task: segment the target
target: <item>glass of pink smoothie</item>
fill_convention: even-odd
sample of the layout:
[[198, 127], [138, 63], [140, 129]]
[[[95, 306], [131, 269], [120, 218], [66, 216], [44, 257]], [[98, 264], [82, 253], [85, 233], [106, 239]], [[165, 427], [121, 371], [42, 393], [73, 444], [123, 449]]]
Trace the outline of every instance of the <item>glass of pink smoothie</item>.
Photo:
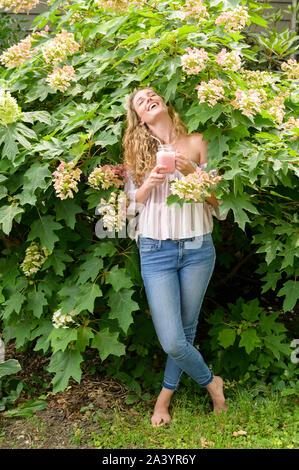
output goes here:
[[166, 166], [166, 169], [160, 170], [160, 173], [174, 173], [175, 169], [175, 153], [174, 148], [170, 145], [165, 145], [167, 144], [163, 145], [158, 145], [158, 150], [156, 156], [156, 164], [162, 165]]

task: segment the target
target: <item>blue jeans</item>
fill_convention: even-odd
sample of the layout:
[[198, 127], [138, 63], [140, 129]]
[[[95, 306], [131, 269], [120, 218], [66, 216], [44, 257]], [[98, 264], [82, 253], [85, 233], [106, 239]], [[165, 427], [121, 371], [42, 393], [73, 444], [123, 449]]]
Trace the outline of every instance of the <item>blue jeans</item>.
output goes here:
[[141, 273], [154, 326], [159, 340], [164, 351], [168, 354], [164, 376], [163, 387], [176, 391], [183, 371], [193, 378], [202, 387], [206, 387], [213, 379], [213, 374], [206, 364], [201, 354], [193, 345], [197, 327], [199, 314], [205, 293], [214, 270], [216, 254], [211, 233], [200, 236], [176, 240], [161, 240], [138, 236], [138, 242], [141, 265]]

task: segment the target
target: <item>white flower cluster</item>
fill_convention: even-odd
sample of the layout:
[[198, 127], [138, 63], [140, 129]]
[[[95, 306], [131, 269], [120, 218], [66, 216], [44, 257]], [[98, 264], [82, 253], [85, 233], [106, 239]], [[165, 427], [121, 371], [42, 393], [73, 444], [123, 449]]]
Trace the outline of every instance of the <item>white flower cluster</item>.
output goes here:
[[20, 114], [20, 109], [15, 98], [13, 98], [9, 92], [2, 88], [0, 88], [0, 125], [5, 126], [16, 121]]
[[275, 81], [275, 76], [271, 72], [256, 70], [249, 70], [243, 68], [239, 69], [243, 79], [247, 82], [247, 86], [250, 88], [262, 87], [272, 83]]
[[69, 328], [68, 322], [69, 323], [74, 323], [72, 316], [76, 314], [76, 310], [71, 311], [69, 314], [62, 314], [61, 310], [63, 310], [61, 308], [54, 312], [52, 319], [53, 326], [56, 328]]
[[25, 275], [29, 277], [39, 271], [41, 267], [44, 263], [51, 252], [51, 251], [44, 247], [40, 247], [40, 245], [36, 242], [34, 240], [26, 250], [25, 257], [21, 266], [22, 269]]
[[127, 195], [126, 196], [125, 192], [120, 190], [119, 192], [112, 192], [107, 202], [102, 197], [101, 202], [101, 206], [97, 209], [99, 210], [99, 214], [103, 214], [103, 227], [110, 231], [115, 231], [119, 232], [126, 224]]

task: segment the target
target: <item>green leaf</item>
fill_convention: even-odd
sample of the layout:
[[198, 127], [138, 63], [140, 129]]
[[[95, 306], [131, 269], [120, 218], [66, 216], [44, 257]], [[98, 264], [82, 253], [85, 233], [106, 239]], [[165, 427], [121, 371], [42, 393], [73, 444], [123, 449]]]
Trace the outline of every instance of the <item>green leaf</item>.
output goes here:
[[71, 327], [69, 328], [53, 328], [47, 340], [50, 341], [52, 347], [53, 353], [55, 353], [60, 350], [64, 352], [67, 348], [69, 343], [77, 340], [77, 329]]
[[116, 292], [123, 288], [129, 288], [133, 286], [132, 282], [126, 273], [126, 270], [123, 268], [120, 269], [119, 267], [115, 265], [105, 277], [105, 282], [111, 284]]
[[4, 418], [28, 418], [32, 416], [33, 416], [34, 412], [44, 410], [47, 406], [47, 401], [38, 399], [33, 399], [31, 400], [30, 400], [25, 403], [20, 404], [17, 408], [9, 410], [3, 413]]
[[19, 362], [17, 360], [13, 359], [10, 359], [0, 363], [0, 379], [5, 376], [8, 375], [16, 374], [17, 373], [21, 370], [21, 366]]
[[65, 220], [66, 225], [72, 229], [74, 229], [74, 228], [76, 221], [76, 215], [83, 212], [83, 210], [74, 200], [69, 198], [70, 199], [62, 200], [64, 201], [60, 200], [59, 199], [55, 201], [56, 219], [57, 221], [61, 220]]
[[292, 351], [289, 345], [281, 342], [285, 340], [285, 335], [272, 335], [265, 336], [264, 340], [265, 344], [275, 357], [279, 360], [280, 358], [281, 353], [290, 356], [290, 355]]
[[237, 222], [241, 229], [244, 230], [246, 222], [250, 222], [245, 211], [246, 210], [250, 212], [255, 214], [259, 214], [257, 208], [250, 202], [249, 198], [245, 193], [234, 198], [232, 197], [223, 197], [222, 203], [223, 211], [227, 210], [232, 209], [234, 214], [235, 222]]
[[112, 242], [106, 241], [101, 241], [99, 244], [93, 247], [93, 251], [92, 252], [93, 256], [105, 258], [103, 257], [112, 257], [116, 252], [117, 251], [116, 248]]
[[264, 312], [263, 312], [260, 318], [259, 323], [259, 329], [269, 335], [273, 332], [277, 334], [281, 333], [287, 330], [283, 324], [279, 322], [276, 322], [277, 317], [279, 316], [279, 312], [272, 312], [268, 314]]
[[3, 320], [8, 320], [10, 316], [13, 312], [19, 313], [21, 309], [23, 303], [25, 299], [25, 296], [19, 292], [18, 291], [14, 291], [6, 301], [4, 305], [5, 305], [4, 309], [2, 311], [1, 316]]
[[54, 217], [50, 215], [45, 215], [47, 216], [42, 216], [38, 219], [37, 219], [32, 223], [31, 230], [28, 236], [27, 240], [29, 241], [34, 240], [39, 237], [41, 245], [47, 248], [51, 251], [53, 250], [56, 241], [60, 241], [58, 237], [54, 232], [54, 231], [63, 229], [62, 225], [54, 221]]
[[88, 347], [91, 339], [94, 337], [94, 332], [88, 327], [81, 325], [77, 330], [77, 334], [76, 349], [80, 351], [81, 352], [85, 351], [86, 347]]
[[108, 304], [111, 309], [109, 313], [109, 318], [112, 319], [116, 318], [118, 321], [120, 327], [121, 327], [125, 334], [127, 334], [129, 326], [133, 321], [132, 312], [139, 310], [139, 305], [133, 300], [131, 298], [134, 292], [133, 290], [129, 289], [121, 289], [117, 292], [109, 291], [109, 297]]
[[258, 298], [257, 298], [243, 304], [242, 306], [242, 310], [240, 313], [242, 317], [243, 318], [251, 322], [254, 322], [258, 320], [259, 315], [263, 310], [263, 308], [259, 307], [259, 302]]
[[35, 192], [37, 188], [45, 189], [49, 184], [45, 182], [45, 179], [51, 177], [51, 173], [49, 170], [49, 164], [42, 165], [39, 163], [35, 163], [24, 173], [24, 182], [23, 189], [22, 193], [17, 194], [16, 197], [21, 201], [19, 202], [23, 205], [29, 202], [32, 206], [36, 201], [36, 197], [33, 197]]
[[4, 233], [7, 235], [11, 232], [12, 226], [12, 222], [16, 215], [24, 212], [24, 209], [22, 208], [17, 204], [12, 204], [8, 206], [4, 206], [0, 208], [0, 225]]
[[44, 306], [47, 306], [48, 302], [46, 298], [44, 293], [40, 290], [39, 290], [35, 292], [30, 292], [27, 297], [27, 307], [29, 311], [32, 311], [34, 316], [38, 318], [42, 316]]
[[89, 280], [94, 281], [103, 267], [103, 260], [96, 257], [92, 257], [92, 259], [90, 255], [86, 256], [87, 260], [81, 264], [80, 265], [78, 270], [79, 272], [80, 273], [76, 282], [79, 284], [84, 284]]
[[89, 312], [93, 313], [94, 309], [94, 303], [96, 298], [102, 296], [102, 292], [98, 284], [91, 283], [87, 283], [80, 287], [80, 292], [78, 297], [76, 300], [75, 307], [74, 307], [77, 311], [79, 313], [84, 310], [88, 310]]
[[47, 352], [50, 346], [50, 342], [48, 340], [49, 335], [53, 328], [53, 323], [47, 319], [40, 319], [38, 327], [31, 332], [30, 340], [32, 340], [38, 337], [39, 337], [34, 348], [34, 351], [37, 351], [41, 350], [45, 353]]
[[16, 339], [15, 345], [17, 349], [24, 345], [26, 341], [30, 339], [31, 335], [31, 330], [36, 327], [37, 320], [29, 322], [26, 320], [20, 320], [15, 324], [7, 325], [4, 330], [3, 334], [6, 341], [12, 339]]
[[280, 296], [285, 295], [285, 298], [283, 304], [283, 308], [284, 312], [291, 310], [295, 305], [299, 297], [299, 282], [294, 280], [287, 280], [277, 294], [277, 296]]
[[63, 273], [66, 268], [66, 263], [69, 262], [69, 263], [73, 262], [73, 258], [62, 249], [54, 249], [45, 262], [42, 267], [42, 271], [52, 267], [56, 275], [63, 276]]
[[51, 373], [55, 373], [55, 375], [51, 382], [53, 385], [53, 394], [65, 390], [68, 384], [69, 378], [72, 377], [80, 384], [82, 372], [80, 366], [80, 364], [83, 360], [82, 356], [79, 351], [75, 350], [69, 350], [69, 349], [63, 352], [61, 351], [56, 352], [52, 357], [49, 365], [46, 369]]
[[16, 141], [15, 125], [13, 124], [14, 125], [9, 125], [6, 131], [5, 136], [4, 144], [2, 152], [2, 158], [6, 156], [11, 160], [14, 161], [16, 155], [18, 151], [18, 147]]
[[219, 332], [218, 337], [218, 341], [221, 346], [225, 348], [228, 348], [229, 346], [233, 346], [236, 336], [236, 332], [234, 329], [230, 328], [224, 328]]
[[241, 337], [239, 345], [241, 347], [243, 346], [245, 349], [247, 354], [249, 354], [257, 347], [261, 344], [261, 340], [258, 337], [255, 329], [253, 328], [249, 328], [247, 329], [241, 333]]
[[96, 334], [92, 342], [91, 347], [98, 349], [100, 356], [103, 362], [110, 354], [120, 356], [125, 354], [125, 345], [119, 342], [118, 339], [119, 333], [117, 332], [112, 333], [111, 334], [107, 327]]

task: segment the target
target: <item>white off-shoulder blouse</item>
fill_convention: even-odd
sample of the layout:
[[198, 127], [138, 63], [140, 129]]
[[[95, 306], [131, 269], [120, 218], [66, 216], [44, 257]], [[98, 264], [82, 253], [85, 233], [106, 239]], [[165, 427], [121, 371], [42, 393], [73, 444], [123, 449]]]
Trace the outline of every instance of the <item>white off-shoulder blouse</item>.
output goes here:
[[[168, 182], [176, 178], [181, 179], [184, 175], [176, 168], [174, 174], [166, 174], [165, 182], [153, 188], [150, 195], [144, 204], [137, 203], [135, 199], [138, 188], [134, 185], [128, 170], [124, 190], [128, 197], [129, 203], [127, 210], [128, 228], [128, 236], [138, 244], [138, 236], [147, 237], [162, 240], [170, 239], [177, 240], [184, 238], [189, 238], [213, 232], [213, 215], [220, 220], [226, 219], [228, 211], [221, 215], [219, 211], [220, 202], [217, 208], [205, 201], [204, 203], [186, 203], [180, 208], [178, 204], [166, 205], [166, 199], [172, 193]], [[190, 161], [195, 167], [200, 166], [203, 170], [207, 165], [207, 163], [198, 165], [196, 162]]]

